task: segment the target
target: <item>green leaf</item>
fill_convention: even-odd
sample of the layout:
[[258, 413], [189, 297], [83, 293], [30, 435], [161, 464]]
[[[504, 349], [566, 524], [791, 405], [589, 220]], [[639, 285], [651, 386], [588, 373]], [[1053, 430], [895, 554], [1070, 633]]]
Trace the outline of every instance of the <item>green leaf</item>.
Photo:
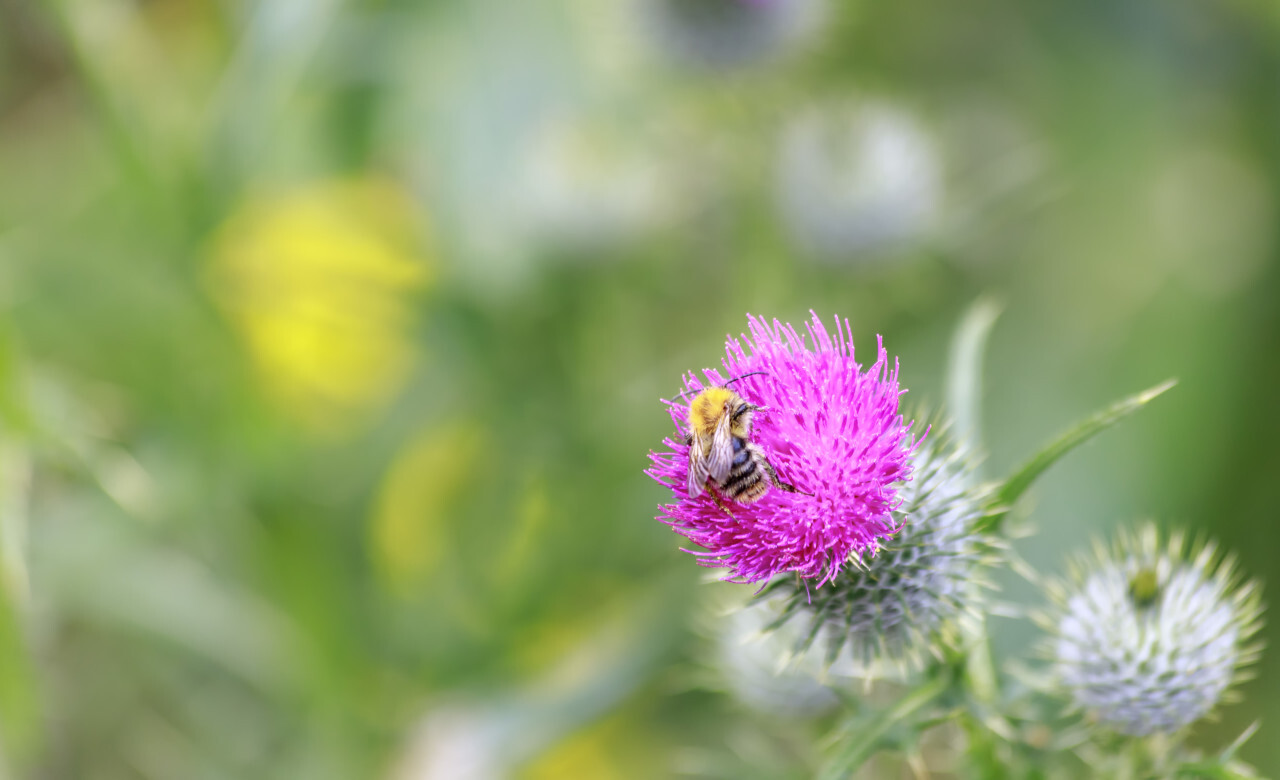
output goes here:
[[988, 705], [994, 705], [1000, 697], [1000, 682], [991, 650], [989, 636], [986, 631], [986, 617], [982, 616], [980, 625], [975, 629], [970, 629], [973, 633], [967, 636], [967, 652], [965, 660], [965, 678], [972, 695], [978, 701]]
[[966, 312], [955, 332], [949, 350], [945, 393], [948, 411], [952, 417], [956, 439], [977, 446], [981, 440], [982, 363], [989, 335], [1002, 307], [991, 298], [983, 297], [974, 302]]
[[1128, 397], [1091, 416], [1067, 431], [1035, 455], [1009, 476], [995, 493], [989, 513], [979, 524], [979, 531], [995, 531], [1012, 506], [1045, 471], [1062, 457], [1077, 447], [1140, 409], [1176, 384], [1176, 380], [1170, 379], [1149, 389]]

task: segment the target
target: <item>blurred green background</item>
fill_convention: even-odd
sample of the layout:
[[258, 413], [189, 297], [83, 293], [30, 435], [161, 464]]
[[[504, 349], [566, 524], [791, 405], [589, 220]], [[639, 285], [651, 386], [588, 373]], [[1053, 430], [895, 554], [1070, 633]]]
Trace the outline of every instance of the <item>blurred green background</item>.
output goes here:
[[[1174, 375], [1178, 388], [1056, 467], [1037, 490], [1031, 516], [1039, 532], [1017, 548], [1046, 572], [1092, 536], [1147, 517], [1217, 537], [1251, 574], [1271, 580], [1280, 550], [1280, 306], [1280, 7], [1269, 0], [978, 0], [969, 4], [798, 0], [470, 0], [0, 0], [0, 531], [5, 597], [0, 614], [0, 728], [7, 776], [51, 778], [523, 778], [782, 777], [805, 765], [810, 732], [795, 719], [754, 714], [717, 690], [702, 621], [712, 587], [655, 513], [664, 491], [641, 473], [671, 423], [657, 399], [675, 393], [681, 371], [714, 365], [747, 311], [800, 323], [810, 310], [849, 317], [861, 345], [883, 334], [915, 402], [940, 403], [949, 334], [968, 303], [988, 293], [1005, 305], [988, 350], [985, 426], [988, 473], [998, 476], [1080, 415]], [[1219, 722], [1199, 725], [1194, 740], [1218, 747], [1256, 719], [1280, 723], [1280, 656], [1272, 652]], [[993, 623], [1001, 658], [1025, 657], [1038, 635], [1028, 622]], [[1280, 741], [1263, 736], [1243, 751], [1266, 774], [1280, 772]], [[1034, 606], [1041, 597], [1009, 576], [1002, 598]]]

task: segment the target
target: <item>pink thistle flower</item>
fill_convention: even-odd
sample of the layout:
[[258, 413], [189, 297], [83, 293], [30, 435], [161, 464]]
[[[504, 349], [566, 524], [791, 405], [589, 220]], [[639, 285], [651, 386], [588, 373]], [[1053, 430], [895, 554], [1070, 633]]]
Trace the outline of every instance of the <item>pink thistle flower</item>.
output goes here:
[[[892, 513], [900, 504], [895, 485], [911, 479], [910, 457], [918, 444], [899, 411], [898, 365], [891, 367], [879, 336], [875, 363], [864, 373], [856, 362], [848, 322], [837, 319], [834, 340], [815, 313], [806, 325], [808, 341], [793, 326], [748, 315], [751, 336], [727, 340], [723, 372], [704, 370], [705, 383], [691, 372], [684, 377], [685, 397], [666, 403], [679, 436], [663, 440], [666, 450], [650, 453], [651, 466], [645, 473], [671, 490], [676, 502], [662, 506], [659, 519], [706, 551], [685, 550], [700, 557], [699, 565], [731, 569], [725, 580], [752, 583], [768, 579], [781, 572], [794, 571], [804, 578], [819, 578], [818, 587], [835, 578], [852, 557], [875, 553], [879, 543], [897, 530]], [[755, 503], [742, 504], [723, 499], [731, 517], [708, 490], [693, 499], [687, 493], [688, 449], [686, 444], [688, 404], [701, 390], [753, 372], [764, 372], [738, 380], [731, 387], [750, 403], [767, 408], [756, 413], [750, 439], [762, 448], [781, 480], [794, 486], [798, 493], [772, 488]]]

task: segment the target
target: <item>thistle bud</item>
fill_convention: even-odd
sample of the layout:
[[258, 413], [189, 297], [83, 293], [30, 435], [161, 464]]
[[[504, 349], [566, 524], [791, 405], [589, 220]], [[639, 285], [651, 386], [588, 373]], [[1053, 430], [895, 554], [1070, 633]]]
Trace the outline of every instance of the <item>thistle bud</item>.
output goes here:
[[935, 427], [916, 453], [913, 479], [900, 487], [901, 505], [893, 512], [899, 530], [871, 555], [865, 555], [846, 566], [827, 588], [810, 590], [794, 578], [776, 578], [765, 591], [769, 597], [784, 597], [786, 617], [809, 624], [803, 640], [809, 644], [822, 635], [827, 645], [827, 659], [832, 663], [847, 646], [853, 660], [866, 670], [884, 662], [900, 666], [916, 663], [976, 601], [981, 589], [978, 568], [988, 550], [973, 528], [984, 509], [985, 492], [976, 484], [973, 455], [952, 443]]
[[846, 677], [840, 670], [828, 669], [816, 647], [796, 653], [800, 629], [797, 625], [787, 625], [775, 630], [768, 630], [780, 615], [778, 603], [754, 602], [737, 608], [720, 618], [717, 625], [715, 640], [716, 663], [722, 683], [735, 699], [757, 712], [796, 717], [817, 716], [834, 708], [838, 703], [837, 696], [823, 683], [832, 679]]
[[1148, 525], [1135, 535], [1122, 536], [1110, 550], [1097, 545], [1093, 557], [1075, 563], [1069, 583], [1058, 583], [1050, 589], [1057, 609], [1045, 619], [1053, 635], [1050, 647], [1056, 678], [1068, 692], [1075, 707], [1089, 713], [1099, 723], [1124, 735], [1139, 736], [1176, 731], [1207, 715], [1241, 677], [1241, 668], [1256, 659], [1258, 648], [1249, 642], [1261, 625], [1261, 609], [1256, 582], [1240, 583], [1231, 560], [1222, 561], [1212, 545], [1189, 549], [1181, 535], [1175, 535], [1162, 547], [1156, 527]]

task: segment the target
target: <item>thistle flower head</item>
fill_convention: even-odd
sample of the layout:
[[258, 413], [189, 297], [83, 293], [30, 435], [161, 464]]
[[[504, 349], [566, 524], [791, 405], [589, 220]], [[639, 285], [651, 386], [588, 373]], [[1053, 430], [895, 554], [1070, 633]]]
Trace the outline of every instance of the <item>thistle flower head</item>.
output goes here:
[[1155, 526], [1147, 526], [1135, 535], [1122, 537], [1110, 550], [1098, 545], [1093, 558], [1076, 564], [1070, 584], [1057, 584], [1050, 590], [1058, 608], [1046, 621], [1054, 636], [1049, 649], [1057, 676], [1077, 708], [1088, 711], [1105, 726], [1131, 737], [1173, 732], [1203, 717], [1217, 704], [1258, 652], [1249, 642], [1260, 626], [1261, 608], [1255, 583], [1240, 584], [1231, 561], [1221, 561], [1212, 545], [1189, 549], [1179, 534], [1162, 547]]
[[965, 448], [950, 443], [936, 426], [914, 457], [914, 478], [901, 489], [902, 506], [894, 512], [902, 529], [869, 558], [842, 571], [830, 587], [812, 594], [792, 578], [780, 578], [771, 583], [762, 598], [784, 598], [787, 620], [808, 624], [802, 643], [811, 643], [821, 635], [827, 646], [827, 662], [833, 662], [844, 648], [864, 671], [881, 662], [904, 666], [918, 661], [932, 641], [972, 606], [981, 582], [975, 575], [988, 550], [974, 528], [985, 507], [986, 491], [978, 485], [974, 473], [975, 457]]
[[652, 463], [647, 473], [672, 491], [675, 502], [662, 507], [659, 519], [706, 550], [698, 554], [702, 566], [731, 568], [727, 579], [755, 583], [794, 570], [803, 579], [819, 579], [818, 586], [837, 577], [853, 555], [871, 552], [898, 527], [892, 511], [898, 507], [897, 484], [909, 480], [914, 440], [900, 413], [896, 361], [891, 369], [884, 347], [878, 342], [875, 362], [865, 372], [855, 359], [847, 324], [837, 320], [834, 338], [815, 315], [806, 327], [807, 339], [791, 326], [749, 316], [750, 337], [728, 339], [723, 373], [712, 370], [685, 376], [687, 398], [739, 376], [733, 388], [750, 403], [766, 409], [756, 412], [751, 437], [783, 481], [793, 485], [796, 493], [774, 488], [752, 503], [717, 504], [717, 491], [711, 489], [692, 499], [688, 494], [689, 447], [684, 443], [689, 400], [666, 402], [679, 436], [665, 440], [666, 451], [650, 454]]

